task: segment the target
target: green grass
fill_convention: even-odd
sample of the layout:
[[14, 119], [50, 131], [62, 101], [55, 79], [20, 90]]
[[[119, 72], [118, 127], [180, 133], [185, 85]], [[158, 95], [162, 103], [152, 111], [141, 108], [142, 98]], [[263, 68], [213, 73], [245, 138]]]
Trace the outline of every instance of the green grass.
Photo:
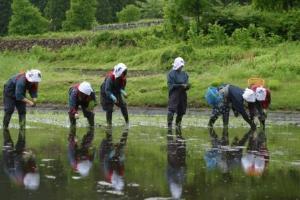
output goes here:
[[[0, 84], [3, 85], [8, 78], [17, 72], [32, 68], [39, 68], [43, 74], [43, 80], [40, 85], [40, 103], [55, 103], [66, 104], [68, 88], [74, 83], [86, 80], [91, 82], [94, 88], [98, 92], [106, 72], [119, 62], [124, 62], [129, 68], [127, 90], [129, 94], [128, 103], [131, 106], [167, 106], [167, 96], [166, 75], [175, 56], [181, 56], [187, 61], [185, 69], [189, 74], [192, 87], [188, 94], [190, 107], [203, 107], [207, 105], [204, 99], [205, 90], [211, 83], [222, 82], [237, 85], [243, 88], [247, 87], [247, 79], [253, 76], [265, 78], [268, 87], [272, 88], [272, 102], [271, 109], [279, 109], [300, 110], [300, 56], [300, 42], [286, 42], [270, 46], [253, 45], [249, 48], [244, 48], [236, 44], [205, 46], [194, 45], [189, 42], [167, 39], [157, 33], [161, 31], [158, 27], [145, 29], [92, 33], [83, 33], [82, 35], [90, 35], [88, 45], [67, 47], [54, 51], [40, 47], [34, 47], [28, 52], [0, 52], [0, 71], [1, 75]], [[50, 34], [47, 38], [55, 38], [59, 36]], [[73, 36], [81, 33], [69, 34]], [[59, 35], [63, 37], [63, 32]], [[2, 86], [0, 91], [2, 94]]]

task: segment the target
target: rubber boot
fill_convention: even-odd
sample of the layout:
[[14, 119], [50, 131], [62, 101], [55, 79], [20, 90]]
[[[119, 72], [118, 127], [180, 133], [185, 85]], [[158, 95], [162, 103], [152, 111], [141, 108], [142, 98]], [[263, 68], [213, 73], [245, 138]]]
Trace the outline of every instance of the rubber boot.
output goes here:
[[93, 114], [87, 118], [89, 125], [89, 130], [92, 131], [93, 131], [95, 126], [94, 119], [94, 114]]
[[224, 146], [229, 144], [228, 133], [228, 125], [224, 125], [223, 130], [221, 142], [221, 145], [225, 145]]
[[180, 115], [177, 115], [176, 118], [176, 135], [180, 135], [181, 137], [181, 127], [182, 117], [184, 116]]
[[174, 113], [170, 112], [168, 112], [167, 120], [168, 132], [172, 132], [172, 125], [173, 121]]
[[107, 127], [110, 128], [112, 127], [112, 112], [108, 111], [106, 113], [106, 117]]
[[19, 117], [19, 125], [20, 131], [24, 131], [25, 133], [26, 123], [26, 114], [20, 114]]
[[121, 107], [121, 112], [124, 118], [126, 125], [127, 128], [129, 125], [129, 120], [127, 107], [126, 106], [122, 107], [124, 106]]
[[3, 130], [8, 129], [9, 125], [12, 115], [12, 113], [6, 113], [4, 114], [3, 123]]
[[68, 136], [68, 140], [70, 141], [74, 141], [76, 134], [76, 120], [74, 116], [69, 115], [70, 124], [70, 128], [69, 132], [70, 131]]

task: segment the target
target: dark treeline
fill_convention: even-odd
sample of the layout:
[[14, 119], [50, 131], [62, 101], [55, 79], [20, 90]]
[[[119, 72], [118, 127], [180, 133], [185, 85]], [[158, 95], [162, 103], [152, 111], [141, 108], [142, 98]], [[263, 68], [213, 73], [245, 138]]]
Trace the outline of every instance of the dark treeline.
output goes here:
[[[195, 19], [196, 27], [196, 33], [200, 33], [210, 23], [217, 23], [225, 27], [227, 32], [233, 32], [235, 28], [245, 27], [251, 24], [257, 25], [255, 20], [262, 20], [256, 16], [252, 19], [235, 20], [230, 14], [224, 14], [222, 7], [226, 7], [234, 5], [251, 5], [253, 9], [262, 12], [282, 13], [288, 11], [292, 11], [300, 7], [300, 0], [0, 0], [0, 36], [4, 36], [10, 34], [22, 35], [43, 33], [49, 31], [66, 31], [89, 30], [94, 24], [104, 24], [118, 22], [124, 22], [136, 20], [143, 18], [164, 18], [167, 22], [166, 28], [173, 32], [186, 34], [187, 28], [185, 19], [190, 18]], [[280, 33], [286, 30], [275, 30]], [[292, 13], [292, 18], [296, 15]]]

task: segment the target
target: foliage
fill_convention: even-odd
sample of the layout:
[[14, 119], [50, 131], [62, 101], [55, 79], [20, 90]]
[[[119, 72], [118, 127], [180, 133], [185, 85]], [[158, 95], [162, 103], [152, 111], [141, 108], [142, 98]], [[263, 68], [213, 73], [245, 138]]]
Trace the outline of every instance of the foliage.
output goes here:
[[296, 7], [300, 7], [300, 1], [298, 0], [253, 0], [252, 2], [256, 8], [257, 8], [265, 10], [275, 10], [279, 11], [284, 10], [288, 10], [292, 9]]
[[13, 0], [12, 7], [13, 14], [11, 18], [11, 20], [9, 24], [9, 33], [12, 34], [24, 35], [31, 34], [38, 34], [46, 32], [48, 30], [49, 22], [43, 17], [41, 15], [37, 8], [31, 5], [28, 0]]
[[126, 7], [119, 12], [117, 13], [118, 21], [121, 22], [127, 22], [138, 21], [141, 17], [141, 12], [139, 8], [137, 6], [133, 5], [127, 5]]
[[42, 15], [44, 14], [44, 10], [47, 4], [47, 2], [50, 0], [30, 0], [31, 5], [32, 4], [39, 9], [39, 10], [42, 14]]
[[62, 27], [62, 23], [66, 18], [65, 12], [69, 9], [70, 5], [70, 0], [48, 0], [46, 7], [44, 11], [46, 17], [49, 19], [50, 23], [50, 30], [55, 31], [57, 31], [61, 29]]
[[0, 36], [6, 35], [8, 32], [8, 26], [10, 18], [12, 13], [11, 6], [12, 0], [0, 0]]
[[71, 6], [69, 10], [67, 11], [66, 15], [66, 19], [63, 23], [63, 29], [67, 31], [86, 30], [87, 30], [91, 29], [95, 21], [96, 21], [95, 14], [96, 9], [95, 8], [96, 4], [96, 0], [88, 0], [90, 1], [82, 0], [71, 0]]
[[145, 2], [139, 1], [141, 2], [138, 2], [139, 7], [141, 8], [142, 18], [162, 18], [163, 16], [163, 7], [164, 1], [162, 0], [146, 0]]
[[182, 15], [181, 14], [181, 10], [178, 3], [178, 0], [167, 0], [166, 2], [165, 0], [164, 11], [164, 26], [166, 33], [170, 34], [169, 35], [185, 37], [188, 27]]
[[117, 14], [119, 12], [127, 5], [129, 4], [133, 4], [137, 1], [135, 0], [97, 0], [97, 5], [96, 18], [98, 22], [102, 24], [109, 23], [117, 22], [118, 21]]

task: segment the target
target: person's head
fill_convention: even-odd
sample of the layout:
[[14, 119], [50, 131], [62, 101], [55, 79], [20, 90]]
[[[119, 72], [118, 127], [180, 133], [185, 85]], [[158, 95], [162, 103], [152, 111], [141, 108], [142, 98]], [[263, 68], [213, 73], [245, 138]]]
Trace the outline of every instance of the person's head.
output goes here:
[[254, 103], [256, 100], [256, 95], [254, 91], [252, 89], [246, 88], [242, 96], [243, 96], [243, 98], [246, 102], [250, 103]]
[[90, 83], [85, 81], [81, 83], [80, 84], [78, 88], [79, 91], [85, 95], [90, 96], [93, 91], [93, 90]]
[[181, 70], [185, 64], [185, 62], [182, 57], [179, 57], [175, 58], [175, 59], [173, 63], [173, 70]]
[[37, 172], [28, 172], [30, 173], [26, 173], [23, 180], [23, 183], [26, 189], [30, 190], [34, 190], [38, 189], [38, 188], [40, 184], [40, 174]]
[[83, 177], [89, 176], [88, 175], [92, 166], [92, 162], [89, 160], [80, 160], [77, 165], [77, 170], [79, 174]]
[[30, 69], [32, 70], [28, 70], [25, 74], [26, 80], [31, 83], [37, 83], [41, 82], [41, 72], [39, 70], [35, 69]]
[[113, 73], [116, 79], [117, 78], [118, 78], [122, 76], [126, 76], [127, 74], [127, 67], [124, 63], [120, 63], [115, 66], [114, 67]]

